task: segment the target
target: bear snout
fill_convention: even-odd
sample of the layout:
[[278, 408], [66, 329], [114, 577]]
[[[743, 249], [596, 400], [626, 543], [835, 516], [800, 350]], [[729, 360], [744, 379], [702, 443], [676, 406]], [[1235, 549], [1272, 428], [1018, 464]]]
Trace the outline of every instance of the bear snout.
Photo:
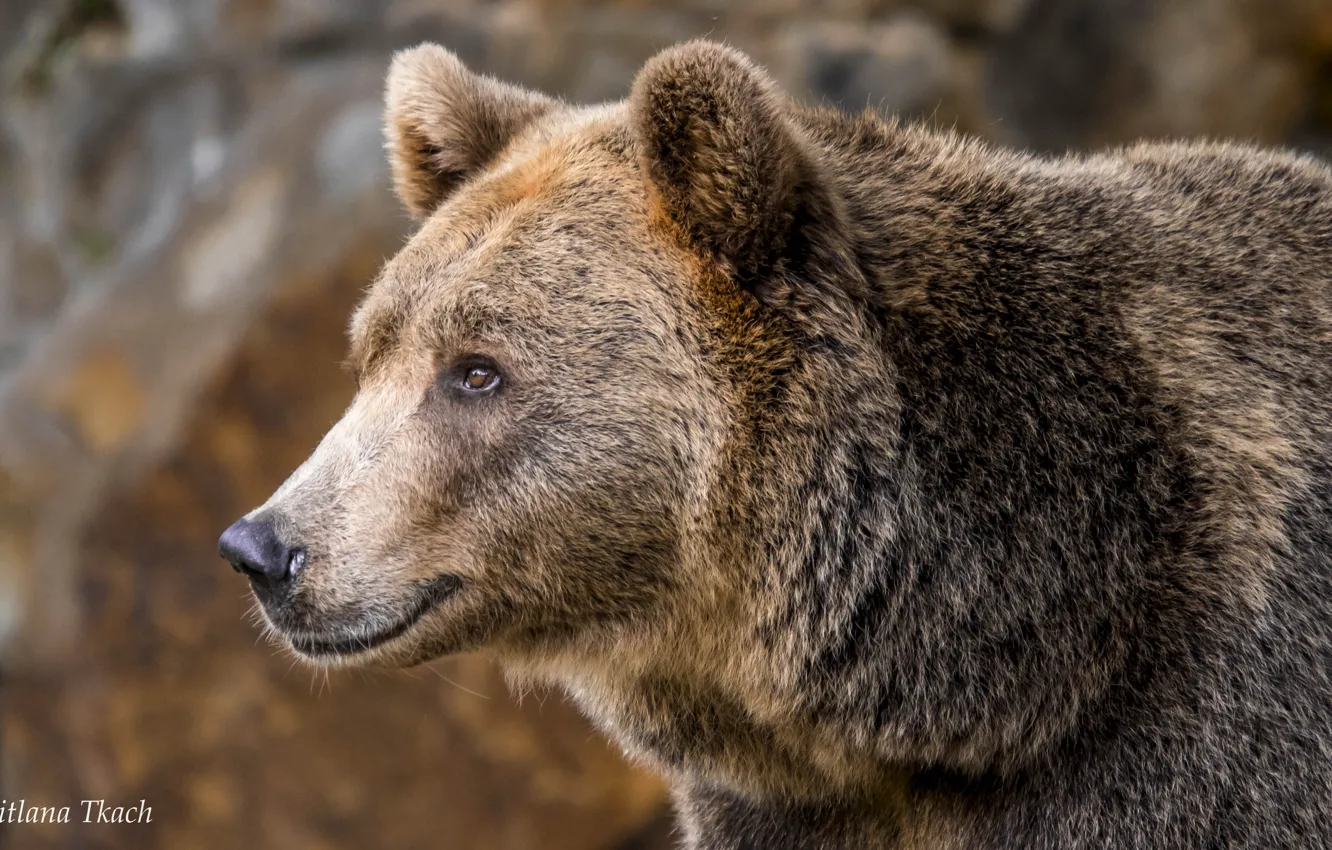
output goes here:
[[238, 572], [246, 575], [256, 593], [265, 604], [277, 602], [289, 595], [293, 584], [305, 562], [305, 550], [300, 547], [289, 547], [281, 539], [273, 522], [263, 518], [242, 518], [225, 530], [219, 540], [219, 554]]

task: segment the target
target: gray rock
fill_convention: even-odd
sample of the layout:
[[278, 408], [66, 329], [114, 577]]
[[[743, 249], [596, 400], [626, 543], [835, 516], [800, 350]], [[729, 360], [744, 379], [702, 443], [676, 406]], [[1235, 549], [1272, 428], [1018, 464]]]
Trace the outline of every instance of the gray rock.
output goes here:
[[804, 23], [788, 27], [778, 39], [774, 53], [778, 72], [792, 89], [849, 109], [877, 106], [895, 112], [911, 114], [929, 113], [939, 104], [950, 84], [949, 44], [939, 27], [920, 14], [901, 13], [886, 21], [867, 24], [843, 22]]

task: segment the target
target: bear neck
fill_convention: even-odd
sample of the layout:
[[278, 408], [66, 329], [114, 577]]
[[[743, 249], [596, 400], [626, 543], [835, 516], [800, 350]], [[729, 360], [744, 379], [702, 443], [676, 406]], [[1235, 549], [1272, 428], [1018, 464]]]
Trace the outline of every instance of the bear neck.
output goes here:
[[1033, 169], [1009, 162], [1015, 154], [982, 153], [978, 144], [882, 120], [813, 109], [800, 117], [846, 203], [846, 263], [855, 266], [854, 287], [836, 277], [837, 263], [807, 265], [788, 288], [802, 294], [802, 312], [763, 324], [766, 348], [741, 360], [734, 441], [716, 493], [715, 530], [744, 628], [716, 625], [732, 652], [673, 674], [671, 663], [635, 679], [603, 714], [634, 750], [683, 775], [794, 794], [891, 784], [924, 770], [974, 777], [1012, 776], [1047, 762], [1090, 729], [1131, 712], [1125, 701], [1189, 667], [1174, 633], [1207, 629], [1233, 597], [1206, 611], [1180, 562], [1191, 544], [1180, 531], [1193, 513], [1190, 457], [1178, 440], [1179, 425], [1122, 327], [1114, 288], [1064, 280], [1056, 246], [1041, 245], [1039, 211], [1015, 208], [1016, 182]]

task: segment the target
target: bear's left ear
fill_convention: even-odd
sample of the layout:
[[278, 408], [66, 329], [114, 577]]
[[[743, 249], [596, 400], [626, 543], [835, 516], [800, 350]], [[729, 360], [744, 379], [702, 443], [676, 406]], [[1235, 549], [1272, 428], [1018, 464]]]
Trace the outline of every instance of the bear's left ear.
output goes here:
[[784, 98], [770, 78], [741, 52], [716, 43], [696, 41], [668, 49], [649, 60], [634, 81], [629, 107], [650, 182], [665, 210], [695, 247], [723, 262], [763, 299], [766, 279], [779, 263], [806, 259], [830, 247], [828, 237], [843, 231], [841, 201], [822, 173], [814, 150], [786, 116]]
[[427, 43], [396, 54], [388, 75], [385, 99], [385, 132], [395, 191], [415, 220], [425, 219], [465, 180], [486, 166], [516, 134], [559, 105], [554, 99], [469, 71], [455, 55], [439, 45]]

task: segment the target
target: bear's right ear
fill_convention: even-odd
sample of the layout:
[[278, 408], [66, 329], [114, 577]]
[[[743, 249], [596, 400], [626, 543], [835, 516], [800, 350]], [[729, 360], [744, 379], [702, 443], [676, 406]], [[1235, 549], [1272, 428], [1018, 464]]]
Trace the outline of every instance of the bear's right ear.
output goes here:
[[548, 97], [471, 72], [454, 54], [439, 45], [428, 43], [397, 53], [392, 63], [386, 85], [385, 132], [395, 191], [414, 219], [419, 221], [429, 216], [463, 181], [487, 165], [515, 135], [558, 104]]

